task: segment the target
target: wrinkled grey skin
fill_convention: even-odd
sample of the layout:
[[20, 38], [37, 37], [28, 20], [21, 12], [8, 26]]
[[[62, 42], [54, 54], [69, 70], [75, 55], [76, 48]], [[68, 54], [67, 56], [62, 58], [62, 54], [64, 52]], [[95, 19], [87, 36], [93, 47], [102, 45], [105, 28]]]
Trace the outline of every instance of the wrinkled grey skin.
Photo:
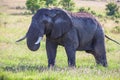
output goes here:
[[[27, 45], [30, 50], [35, 51], [39, 49], [40, 43], [35, 44], [39, 37], [43, 37], [44, 33], [46, 36], [46, 48], [48, 60], [48, 67], [56, 65], [55, 64], [56, 51], [59, 44], [60, 45], [64, 46], [65, 49], [67, 54], [68, 60], [68, 65], [71, 66], [76, 66], [75, 61], [75, 54], [77, 50], [81, 51], [85, 51], [92, 54], [95, 58], [97, 64], [100, 64], [104, 66], [105, 68], [107, 65], [106, 52], [105, 47], [104, 36], [105, 36], [101, 26], [97, 20], [91, 15], [87, 13], [82, 12], [80, 13], [74, 13], [68, 12], [64, 10], [60, 9], [39, 9], [36, 14], [33, 16], [31, 24], [28, 31], [26, 35], [23, 39], [27, 38]], [[21, 38], [18, 42], [22, 40]]]
[[64, 46], [65, 49], [68, 57], [68, 65], [71, 66], [76, 66], [75, 61], [75, 54], [77, 50], [81, 51], [85, 51], [92, 54], [95, 58], [97, 64], [100, 64], [106, 67], [107, 65], [106, 53], [105, 46], [104, 37], [104, 33], [101, 26], [92, 15], [89, 14], [84, 12], [78, 13], [73, 13], [65, 11], [61, 9], [53, 9], [52, 11], [51, 9], [51, 14], [56, 14], [52, 19], [54, 24], [53, 25], [54, 27], [51, 33], [47, 38], [46, 43], [48, 58], [49, 59], [48, 62], [49, 65], [54, 65], [56, 53], [57, 46], [60, 45]]

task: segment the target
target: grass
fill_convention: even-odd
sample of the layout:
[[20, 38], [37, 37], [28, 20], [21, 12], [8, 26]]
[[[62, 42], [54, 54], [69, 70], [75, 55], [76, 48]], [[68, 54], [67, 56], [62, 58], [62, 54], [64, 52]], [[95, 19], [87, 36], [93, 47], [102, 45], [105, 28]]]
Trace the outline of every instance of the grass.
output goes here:
[[[120, 80], [120, 46], [106, 39], [106, 45], [107, 57], [109, 66], [106, 68], [105, 68], [101, 66], [96, 66], [96, 64], [93, 56], [82, 51], [77, 51], [76, 54], [76, 68], [69, 68], [67, 64], [67, 57], [64, 48], [60, 46], [59, 47], [57, 51], [56, 61], [56, 65], [54, 68], [48, 69], [47, 66], [47, 57], [45, 47], [45, 38], [43, 39], [39, 50], [35, 52], [31, 52], [27, 47], [26, 45], [26, 41], [23, 41], [19, 43], [16, 43], [15, 41], [24, 35], [27, 31], [30, 24], [31, 19], [31, 15], [12, 15], [4, 13], [0, 13], [0, 80]], [[112, 33], [111, 30], [112, 29], [111, 26], [119, 26], [120, 24], [113, 23], [111, 19], [107, 19], [107, 23], [103, 21], [102, 19], [101, 24], [106, 24], [104, 25], [105, 31], [105, 33], [110, 36], [114, 39], [118, 41], [120, 41], [120, 33]]]
[[[0, 35], [0, 78], [2, 80], [46, 80], [97, 80], [103, 80], [101, 79], [108, 80], [119, 80], [120, 78], [120, 50], [119, 46], [108, 40], [106, 40], [107, 54], [107, 55], [109, 66], [108, 68], [105, 68], [101, 66], [96, 66], [94, 58], [91, 54], [88, 54], [84, 52], [77, 51], [76, 56], [76, 62], [77, 66], [75, 69], [69, 68], [67, 66], [67, 56], [66, 56], [64, 48], [60, 46], [57, 51], [58, 51], [56, 59], [56, 67], [52, 69], [48, 69], [47, 66], [47, 57], [45, 47], [45, 40], [42, 41], [40, 49], [38, 51], [34, 52], [29, 51], [27, 47], [26, 46], [26, 42], [24, 41], [19, 43], [15, 43], [16, 40], [23, 35], [24, 35], [28, 28], [29, 24], [31, 16], [19, 16], [3, 15], [3, 14], [0, 16], [2, 21], [1, 23], [0, 30], [1, 37]], [[118, 35], [114, 35], [112, 32], [111, 34], [117, 37], [118, 39], [119, 33]], [[14, 20], [11, 20], [11, 18], [14, 18]], [[7, 22], [7, 24], [4, 24], [4, 22]]]

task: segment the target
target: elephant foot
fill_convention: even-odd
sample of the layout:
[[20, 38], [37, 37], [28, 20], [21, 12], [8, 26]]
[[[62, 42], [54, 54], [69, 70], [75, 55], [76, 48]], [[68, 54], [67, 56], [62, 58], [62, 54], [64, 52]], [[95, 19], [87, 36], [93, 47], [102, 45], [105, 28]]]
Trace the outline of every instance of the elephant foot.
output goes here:
[[99, 60], [101, 61], [96, 61], [97, 65], [101, 65], [105, 67], [108, 67], [107, 61], [105, 60]]
[[76, 69], [76, 66], [69, 66], [70, 69]]
[[49, 70], [50, 69], [53, 69], [55, 67], [53, 66], [55, 65], [52, 64], [48, 65]]
[[76, 68], [76, 65], [74, 64], [70, 64], [69, 62], [68, 67], [71, 68]]
[[101, 55], [97, 54], [93, 54], [96, 62], [98, 66], [99, 65], [102, 65], [100, 66], [107, 67], [108, 66], [106, 56], [106, 54]]

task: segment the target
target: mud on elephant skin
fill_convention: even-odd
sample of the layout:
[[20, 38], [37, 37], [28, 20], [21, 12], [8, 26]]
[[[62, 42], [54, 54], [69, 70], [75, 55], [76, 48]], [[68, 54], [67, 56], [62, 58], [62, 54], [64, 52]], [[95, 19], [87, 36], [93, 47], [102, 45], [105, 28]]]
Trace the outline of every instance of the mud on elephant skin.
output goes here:
[[55, 59], [58, 45], [62, 45], [65, 48], [68, 59], [68, 65], [71, 66], [76, 66], [75, 57], [76, 59], [75, 55], [77, 50], [81, 51], [85, 51], [92, 54], [93, 55], [95, 59], [97, 64], [100, 64], [104, 66], [105, 67], [107, 66], [106, 51], [105, 47], [105, 43], [104, 39], [105, 37], [115, 42], [114, 40], [105, 35], [101, 26], [99, 23], [91, 14], [83, 12], [74, 13], [66, 11], [65, 10], [56, 8], [52, 9], [43, 8], [43, 9], [38, 10], [36, 14], [33, 16], [31, 24], [27, 33], [26, 32], [26, 36], [19, 40], [18, 41], [18, 42], [26, 38], [27, 38], [27, 44], [29, 49], [33, 51], [35, 51], [39, 48], [40, 44], [40, 40], [42, 39], [43, 35], [46, 35], [46, 47], [48, 62], [48, 67], [56, 65], [55, 64]]

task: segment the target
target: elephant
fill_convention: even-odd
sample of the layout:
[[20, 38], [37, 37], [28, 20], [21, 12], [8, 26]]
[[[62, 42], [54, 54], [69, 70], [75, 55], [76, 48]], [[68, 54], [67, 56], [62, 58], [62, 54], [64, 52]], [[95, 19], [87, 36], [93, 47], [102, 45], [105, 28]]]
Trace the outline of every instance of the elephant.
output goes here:
[[106, 54], [105, 41], [105, 37], [119, 44], [118, 42], [110, 38], [106, 35], [105, 35], [102, 27], [98, 21], [96, 20], [94, 16], [89, 13], [85, 12], [77, 12], [75, 13], [71, 12], [58, 8], [54, 8], [50, 9], [46, 8], [42, 8], [37, 11], [35, 15], [33, 15], [30, 27], [29, 27], [28, 31], [24, 37], [18, 40], [17, 41], [17, 42], [27, 39], [27, 45], [30, 50], [34, 51], [38, 50], [40, 46], [40, 42], [44, 34], [45, 36], [46, 34], [46, 47], [48, 62], [48, 67], [54, 66], [55, 64], [55, 60], [57, 51], [57, 47], [60, 45], [64, 47], [68, 58], [68, 66], [73, 67], [77, 66], [76, 65], [76, 55], [75, 57], [76, 51], [85, 51], [93, 55], [97, 64], [99, 64], [105, 67], [107, 67], [108, 66], [107, 61]]

